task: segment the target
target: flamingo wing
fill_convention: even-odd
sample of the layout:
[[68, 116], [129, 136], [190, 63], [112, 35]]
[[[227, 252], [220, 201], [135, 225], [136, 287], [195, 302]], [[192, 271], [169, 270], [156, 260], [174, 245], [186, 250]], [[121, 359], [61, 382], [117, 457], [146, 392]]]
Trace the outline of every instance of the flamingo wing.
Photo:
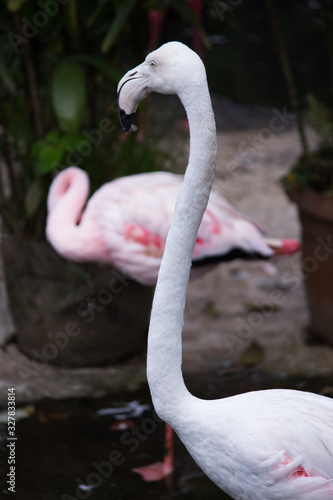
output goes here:
[[[282, 498], [286, 500], [328, 500], [333, 498], [333, 425], [332, 400], [315, 394], [294, 390], [274, 389], [249, 392], [223, 399], [209, 401], [209, 406], [205, 408], [198, 402], [182, 424], [183, 442], [199, 465], [213, 481], [233, 497], [238, 498], [277, 500]], [[195, 435], [187, 434], [187, 429], [193, 429], [192, 419], [205, 423], [197, 428]], [[213, 438], [205, 429], [216, 429], [219, 419], [223, 424]], [[195, 444], [200, 441], [203, 446], [198, 449]], [[212, 464], [219, 466], [213, 469]], [[210, 474], [214, 469], [215, 475]]]
[[[119, 178], [102, 186], [89, 200], [82, 220], [94, 220], [94, 225], [99, 227], [104, 240], [104, 257], [100, 259], [106, 263], [117, 267], [126, 274], [146, 285], [153, 285], [156, 281], [168, 231], [171, 223], [177, 197], [183, 181], [183, 176], [165, 172], [154, 172], [134, 175]], [[193, 256], [194, 262], [203, 262], [211, 258], [218, 260], [235, 249], [253, 255], [269, 256], [273, 253], [266, 243], [258, 226], [238, 212], [218, 193], [213, 190], [199, 230]]]
[[237, 251], [240, 256], [252, 256], [269, 257], [274, 253], [269, 247], [266, 242], [262, 232], [258, 225], [233, 208], [216, 190], [212, 190], [207, 207], [198, 234], [197, 242], [194, 253], [194, 263], [224, 260], [227, 255], [237, 255]]
[[116, 266], [123, 272], [143, 284], [152, 285], [156, 282], [166, 238], [170, 225], [178, 192], [181, 186], [182, 178], [173, 174], [160, 172], [145, 174], [140, 174], [119, 178], [102, 186], [91, 198], [88, 202], [86, 212], [96, 218], [104, 236], [105, 256], [105, 263]]

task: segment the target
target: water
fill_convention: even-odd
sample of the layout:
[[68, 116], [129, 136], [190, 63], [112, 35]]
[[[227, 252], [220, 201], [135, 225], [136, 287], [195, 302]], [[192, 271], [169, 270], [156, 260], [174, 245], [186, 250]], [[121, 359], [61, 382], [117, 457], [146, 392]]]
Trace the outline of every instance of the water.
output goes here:
[[[114, 396], [100, 400], [42, 400], [34, 405], [35, 412], [31, 417], [16, 421], [16, 485], [15, 498], [22, 500], [71, 500], [82, 499], [103, 500], [139, 500], [158, 499], [225, 500], [231, 498], [219, 490], [198, 468], [179, 440], [175, 437], [175, 472], [167, 478], [157, 482], [145, 482], [132, 468], [150, 464], [163, 458], [164, 424], [158, 421], [152, 410], [148, 391], [145, 386], [140, 392]], [[288, 387], [321, 392], [324, 387], [333, 386], [333, 381], [323, 380], [305, 381], [300, 379], [272, 378], [250, 370], [227, 375], [222, 372], [210, 377], [193, 377], [186, 381], [192, 392], [201, 397], [212, 398], [222, 395], [226, 396], [248, 390], [271, 387]], [[0, 429], [0, 498], [10, 498], [5, 477], [8, 472], [7, 424], [1, 424]]]

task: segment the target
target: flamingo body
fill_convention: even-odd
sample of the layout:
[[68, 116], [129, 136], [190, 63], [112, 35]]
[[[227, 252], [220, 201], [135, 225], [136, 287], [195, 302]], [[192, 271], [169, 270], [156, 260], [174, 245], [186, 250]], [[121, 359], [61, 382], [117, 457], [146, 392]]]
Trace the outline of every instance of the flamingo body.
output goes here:
[[[97, 261], [114, 266], [144, 285], [154, 285], [156, 281], [177, 198], [182, 184], [183, 176], [165, 172], [144, 173], [120, 178], [105, 184], [92, 195], [84, 208], [89, 192], [89, 179], [86, 172], [76, 167], [71, 167], [59, 173], [51, 185], [48, 198], [48, 214], [46, 230], [47, 239], [60, 254], [67, 258], [78, 261]], [[193, 254], [193, 261], [199, 264], [215, 260], [227, 259], [227, 255], [236, 250], [244, 255], [262, 258], [270, 257], [274, 252], [267, 242], [258, 226], [238, 212], [219, 194], [213, 190], [199, 230]], [[298, 242], [294, 240], [278, 240], [289, 254], [299, 249]]]
[[121, 119], [127, 128], [140, 100], [153, 91], [165, 94], [177, 94], [185, 108], [190, 126], [190, 157], [167, 239], [156, 286], [148, 336], [147, 377], [154, 407], [158, 415], [174, 429], [202, 470], [223, 490], [236, 500], [333, 500], [333, 399], [300, 391], [274, 389], [247, 393], [210, 401], [197, 398], [188, 391], [182, 376], [182, 331], [187, 286], [198, 230], [208, 202], [216, 165], [216, 127], [204, 67], [198, 55], [179, 42], [170, 42], [148, 55], [143, 63], [127, 73], [118, 84], [118, 96]]
[[333, 403], [330, 399], [314, 394], [299, 391], [275, 389], [271, 390], [251, 392], [224, 399], [208, 401], [198, 400], [191, 400], [191, 411], [184, 406], [182, 414], [177, 418], [182, 422], [173, 426], [192, 456], [209, 478], [236, 500], [298, 500], [324, 500], [333, 498]]

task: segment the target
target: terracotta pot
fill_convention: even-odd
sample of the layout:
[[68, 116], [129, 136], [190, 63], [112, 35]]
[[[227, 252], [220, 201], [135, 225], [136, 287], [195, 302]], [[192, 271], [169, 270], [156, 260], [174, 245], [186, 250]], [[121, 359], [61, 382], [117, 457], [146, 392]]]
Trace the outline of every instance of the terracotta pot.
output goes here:
[[6, 281], [11, 310], [16, 328], [18, 347], [38, 364], [47, 363], [72, 367], [87, 366], [96, 366], [115, 362], [145, 348], [153, 293], [153, 287], [145, 287], [126, 277], [116, 270], [96, 265], [83, 265], [67, 261], [59, 256], [47, 243], [19, 241], [10, 236], [3, 242], [3, 252]]
[[290, 198], [297, 204], [302, 228], [302, 266], [310, 316], [310, 331], [325, 340], [333, 343], [333, 195], [326, 193], [320, 193], [308, 188], [295, 187], [290, 194]]

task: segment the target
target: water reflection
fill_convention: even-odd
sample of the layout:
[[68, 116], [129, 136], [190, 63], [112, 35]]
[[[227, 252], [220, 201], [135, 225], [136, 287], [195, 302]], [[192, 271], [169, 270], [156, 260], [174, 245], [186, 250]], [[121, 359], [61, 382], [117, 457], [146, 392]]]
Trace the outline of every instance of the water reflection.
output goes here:
[[[66, 401], [44, 400], [36, 403], [34, 416], [17, 421], [16, 472], [16, 498], [23, 500], [57, 500], [96, 499], [130, 500], [164, 499], [221, 500], [231, 498], [224, 494], [200, 471], [179, 440], [175, 438], [175, 473], [162, 481], [148, 483], [130, 469], [149, 464], [163, 459], [164, 426], [152, 411], [149, 394], [146, 387], [138, 393], [126, 396], [121, 395], [101, 400], [70, 400]], [[265, 387], [288, 387], [322, 392], [324, 387], [333, 386], [333, 381], [322, 380], [306, 381], [298, 379], [270, 378], [257, 372], [242, 372], [231, 375], [217, 374], [207, 381], [207, 377], [193, 377], [186, 381], [189, 387], [197, 396], [211, 398]], [[6, 442], [7, 428], [5, 423], [0, 428], [0, 489], [4, 498], [9, 497], [5, 478], [8, 471]]]

